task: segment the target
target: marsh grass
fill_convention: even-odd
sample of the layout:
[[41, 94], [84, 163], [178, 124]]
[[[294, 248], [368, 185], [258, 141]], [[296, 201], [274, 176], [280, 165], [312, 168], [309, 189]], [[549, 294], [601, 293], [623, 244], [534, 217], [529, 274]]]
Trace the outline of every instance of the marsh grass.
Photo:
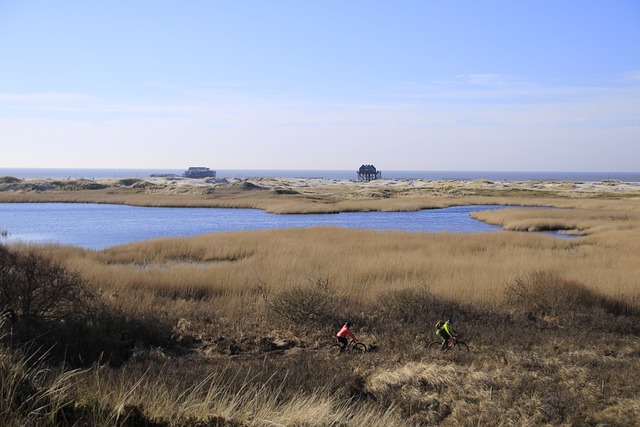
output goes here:
[[[67, 394], [77, 380], [80, 370], [73, 370], [53, 369], [45, 363], [46, 355], [39, 356], [28, 348], [22, 346], [13, 348], [4, 344], [7, 340], [6, 331], [0, 340], [0, 424], [5, 426], [22, 425], [55, 425], [56, 414], [70, 402]], [[7, 325], [3, 320], [0, 324], [0, 330], [5, 331]]]
[[100, 365], [83, 371], [51, 369], [43, 358], [34, 360], [20, 350], [0, 347], [0, 376], [1, 382], [0, 421], [3, 426], [46, 425], [66, 426], [79, 425], [104, 426], [147, 426], [252, 425], [256, 426], [281, 425], [339, 425], [346, 422], [355, 426], [374, 426], [401, 425], [402, 421], [393, 410], [386, 410], [371, 406], [352, 407], [348, 399], [341, 399], [326, 389], [306, 393], [284, 392], [286, 378], [265, 377], [265, 372], [252, 373], [250, 369], [244, 372], [228, 367], [204, 375], [190, 384], [175, 379], [168, 367], [160, 367], [159, 371], [133, 365], [116, 372]]
[[114, 248], [101, 252], [80, 253], [62, 248], [50, 248], [54, 255], [99, 285], [105, 294], [116, 295], [124, 302], [153, 296], [170, 300], [252, 299], [258, 291], [267, 298], [306, 283], [315, 276], [326, 279], [340, 296], [371, 303], [381, 293], [391, 290], [424, 286], [434, 293], [449, 299], [499, 303], [505, 285], [518, 276], [532, 271], [543, 270], [562, 272], [563, 277], [575, 280], [599, 292], [633, 300], [637, 298], [638, 271], [634, 267], [638, 245], [637, 230], [610, 232], [571, 240], [537, 234], [515, 233], [500, 233], [465, 235], [380, 232], [334, 228], [301, 229], [213, 234], [190, 239], [162, 239]]
[[573, 204], [565, 202], [553, 205], [570, 207], [570, 209], [537, 209], [526, 208], [503, 210], [490, 210], [471, 213], [471, 217], [493, 224], [502, 226], [505, 230], [520, 231], [570, 230], [578, 234], [595, 234], [605, 231], [626, 230], [637, 229], [637, 224], [640, 219], [640, 208], [637, 200], [615, 201], [604, 202], [591, 200], [587, 201], [582, 200]]
[[[284, 393], [285, 384], [272, 376], [258, 380], [251, 371], [235, 372], [226, 366], [217, 372], [212, 372], [185, 388], [167, 382], [164, 374], [133, 371], [129, 375], [87, 374], [82, 387], [75, 390], [94, 407], [110, 408], [107, 420], [94, 420], [102, 425], [118, 425], [134, 414], [144, 422], [162, 422], [168, 425], [194, 426], [199, 425], [267, 426], [272, 425], [306, 425], [313, 426], [334, 425], [375, 426], [402, 425], [403, 421], [391, 410], [382, 410], [374, 406], [353, 407], [348, 401], [331, 394], [328, 390], [318, 390], [307, 393]], [[93, 414], [84, 414], [84, 421]]]
[[[54, 419], [58, 425], [221, 425], [244, 426], [291, 425], [317, 426], [436, 425], [634, 425], [640, 416], [640, 386], [634, 377], [640, 366], [640, 271], [636, 259], [640, 251], [638, 202], [633, 200], [563, 200], [563, 212], [550, 209], [512, 209], [482, 213], [482, 218], [515, 229], [572, 229], [585, 235], [569, 239], [537, 233], [512, 231], [465, 235], [367, 231], [329, 227], [212, 234], [189, 238], [156, 239], [94, 252], [52, 245], [37, 250], [86, 280], [99, 305], [83, 333], [58, 336], [71, 348], [91, 347], [91, 358], [69, 360], [87, 371], [58, 370], [28, 391], [35, 396], [67, 371], [74, 380], [58, 382], [58, 403], [28, 419]], [[427, 353], [426, 345], [435, 339], [433, 324], [445, 317], [455, 318], [455, 327], [472, 348], [469, 354]], [[353, 321], [355, 334], [372, 350], [362, 358], [336, 356], [327, 351], [333, 336], [344, 320]], [[15, 359], [3, 359], [3, 372], [29, 372]], [[118, 363], [106, 363], [115, 347]], [[28, 364], [46, 370], [42, 362]], [[45, 378], [34, 373], [23, 377]]]

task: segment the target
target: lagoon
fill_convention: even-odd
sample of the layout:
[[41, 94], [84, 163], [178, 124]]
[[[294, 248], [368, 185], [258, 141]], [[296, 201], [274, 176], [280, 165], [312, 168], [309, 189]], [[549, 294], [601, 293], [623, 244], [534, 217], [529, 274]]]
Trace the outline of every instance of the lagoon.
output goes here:
[[491, 209], [508, 208], [504, 206], [463, 206], [411, 212], [354, 212], [334, 214], [274, 214], [252, 209], [192, 208], [161, 208], [103, 204], [61, 203], [0, 203], [0, 229], [3, 233], [0, 242], [15, 242], [48, 243], [78, 246], [84, 248], [98, 250], [131, 242], [163, 237], [193, 236], [208, 233], [298, 227], [331, 226], [379, 230], [397, 230], [413, 232], [440, 232], [471, 233], [497, 231], [502, 229], [474, 219], [469, 216], [470, 212]]

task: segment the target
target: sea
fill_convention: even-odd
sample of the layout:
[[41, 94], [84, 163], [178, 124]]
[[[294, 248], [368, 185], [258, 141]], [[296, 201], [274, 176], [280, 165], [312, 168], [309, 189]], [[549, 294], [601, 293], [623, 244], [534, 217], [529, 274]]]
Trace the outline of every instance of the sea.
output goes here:
[[[569, 172], [559, 171], [455, 171], [433, 170], [380, 170], [382, 179], [403, 180], [419, 179], [430, 180], [470, 180], [485, 179], [493, 181], [550, 181], [598, 182], [611, 180], [625, 182], [640, 182], [640, 172], [605, 172], [573, 171]], [[46, 178], [65, 179], [145, 178], [154, 175], [182, 175], [186, 168], [182, 169], [106, 168], [5, 168], [0, 166], [0, 176], [11, 176], [24, 179]], [[278, 170], [264, 169], [214, 169], [219, 178], [237, 178], [242, 179], [271, 177], [276, 178], [315, 178], [341, 180], [357, 180], [357, 170], [307, 170], [285, 169]]]

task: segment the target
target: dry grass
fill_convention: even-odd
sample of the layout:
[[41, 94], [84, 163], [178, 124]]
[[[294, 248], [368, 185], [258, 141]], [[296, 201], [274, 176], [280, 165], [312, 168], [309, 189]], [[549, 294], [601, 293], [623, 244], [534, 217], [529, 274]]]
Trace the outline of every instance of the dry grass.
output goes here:
[[639, 275], [636, 262], [640, 239], [632, 220], [619, 221], [620, 230], [611, 230], [583, 238], [565, 239], [545, 235], [521, 233], [496, 233], [467, 235], [364, 231], [335, 228], [314, 228], [213, 234], [191, 238], [161, 239], [94, 252], [52, 248], [60, 258], [111, 294], [117, 294], [124, 300], [137, 300], [144, 295], [170, 299], [204, 300], [233, 297], [250, 301], [258, 290], [266, 295], [273, 295], [320, 278], [326, 279], [341, 295], [366, 303], [385, 291], [423, 285], [439, 295], [461, 301], [498, 302], [505, 285], [521, 274], [538, 270], [552, 270], [608, 295], [637, 299]]
[[[498, 425], [510, 423], [517, 425], [601, 425], [610, 423], [614, 425], [633, 425], [640, 415], [640, 408], [633, 398], [617, 400], [615, 388], [626, 382], [621, 374], [612, 378], [589, 367], [577, 365], [575, 361], [592, 364], [603, 370], [620, 368], [620, 359], [606, 358], [592, 351], [561, 351], [552, 358], [542, 357], [537, 352], [506, 352], [502, 363], [497, 363], [482, 356], [474, 356], [473, 361], [467, 360], [456, 364], [446, 360], [412, 362], [392, 367], [387, 366], [370, 375], [367, 386], [381, 398], [412, 402], [412, 406], [404, 404], [405, 412], [404, 417], [419, 425]], [[627, 362], [637, 367], [637, 362], [628, 357], [623, 357]]]
[[[131, 347], [126, 363], [114, 366], [96, 363], [60, 388], [60, 405], [40, 416], [58, 420], [58, 425], [164, 425], [209, 426], [442, 425], [635, 425], [640, 415], [640, 386], [634, 377], [640, 366], [640, 269], [636, 258], [640, 248], [640, 203], [635, 199], [540, 198], [520, 197], [500, 201], [531, 206], [554, 205], [564, 210], [529, 208], [480, 212], [476, 216], [512, 231], [468, 235], [384, 232], [336, 228], [291, 229], [212, 234], [189, 238], [160, 239], [97, 251], [51, 246], [41, 251], [87, 280], [107, 312], [95, 317], [95, 331], [121, 331], [121, 345]], [[482, 201], [477, 198], [404, 200], [401, 194], [385, 199], [346, 200], [343, 194], [331, 194], [319, 206], [382, 209]], [[424, 346], [436, 338], [431, 328], [438, 319], [451, 316], [473, 350], [468, 354], [428, 353]], [[332, 355], [327, 349], [332, 336], [345, 318], [354, 321], [356, 335], [372, 349], [362, 358]], [[560, 230], [581, 235], [568, 239], [544, 234], [512, 230]], [[55, 374], [49, 383], [40, 381], [36, 391], [55, 383]]]
[[524, 231], [567, 230], [573, 234], [586, 235], [610, 231], [623, 231], [637, 229], [637, 224], [640, 219], [640, 201], [634, 200], [621, 201], [617, 200], [604, 201], [598, 200], [582, 200], [578, 202], [556, 202], [551, 205], [565, 209], [526, 209], [494, 210], [472, 213], [474, 218], [493, 224], [502, 226], [505, 230]]
[[[44, 358], [29, 356], [25, 349], [12, 349], [4, 345], [7, 335], [0, 338], [0, 424], [4, 426], [33, 425], [55, 425], [56, 414], [69, 403], [67, 394], [77, 380], [79, 370], [68, 370], [52, 369], [44, 363]], [[0, 331], [5, 329], [4, 321], [0, 321]]]
[[258, 384], [252, 376], [256, 374], [249, 372], [231, 374], [224, 367], [219, 371], [203, 375], [201, 379], [185, 389], [169, 385], [162, 374], [132, 372], [130, 376], [120, 374], [87, 372], [83, 382], [75, 391], [78, 396], [78, 406], [82, 407], [82, 402], [90, 402], [104, 408], [112, 408], [109, 422], [117, 424], [116, 418], [130, 416], [131, 408], [144, 408], [147, 418], [171, 420], [172, 425], [196, 425], [197, 420], [205, 420], [206, 425], [243, 425], [252, 426], [295, 425], [315, 426], [338, 425], [345, 420], [351, 420], [349, 425], [360, 426], [377, 426], [402, 425], [403, 421], [391, 410], [382, 410], [374, 407], [352, 408], [349, 404], [325, 391], [318, 391], [311, 393], [300, 393], [284, 396], [283, 383], [276, 383], [272, 377]]

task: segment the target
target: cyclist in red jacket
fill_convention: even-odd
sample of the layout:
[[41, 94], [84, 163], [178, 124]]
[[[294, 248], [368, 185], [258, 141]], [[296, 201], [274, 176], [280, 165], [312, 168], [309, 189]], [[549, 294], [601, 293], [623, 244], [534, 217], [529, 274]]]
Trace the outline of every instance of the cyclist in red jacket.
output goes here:
[[337, 339], [340, 343], [342, 345], [340, 350], [342, 353], [348, 344], [347, 337], [351, 337], [353, 340], [357, 341], [356, 337], [350, 329], [352, 323], [347, 321], [336, 335]]

